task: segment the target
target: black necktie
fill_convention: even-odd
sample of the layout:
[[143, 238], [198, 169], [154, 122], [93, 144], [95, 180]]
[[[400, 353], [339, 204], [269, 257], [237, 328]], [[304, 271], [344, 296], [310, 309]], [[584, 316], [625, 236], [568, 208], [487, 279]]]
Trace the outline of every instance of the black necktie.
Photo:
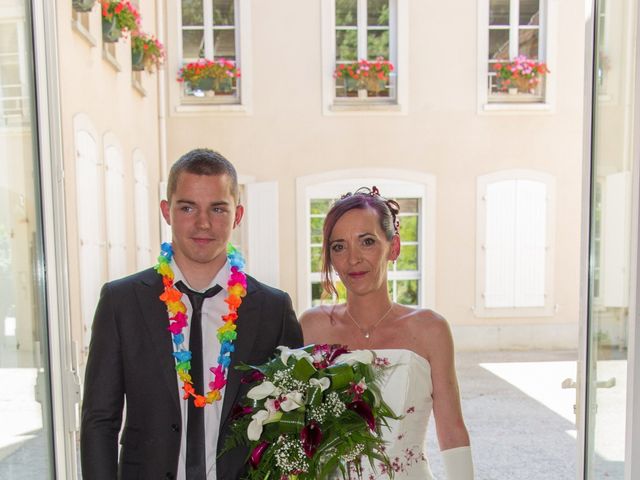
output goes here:
[[[179, 281], [175, 285], [177, 289], [188, 296], [192, 309], [191, 318], [189, 322], [190, 330], [189, 337], [189, 349], [192, 355], [190, 373], [195, 391], [200, 395], [204, 395], [203, 364], [202, 323], [202, 307], [205, 299], [213, 296], [223, 289], [218, 284], [202, 293], [190, 290], [183, 282]], [[192, 397], [187, 402], [187, 435], [186, 458], [186, 480], [206, 480], [206, 460], [205, 441], [204, 408], [195, 406]]]

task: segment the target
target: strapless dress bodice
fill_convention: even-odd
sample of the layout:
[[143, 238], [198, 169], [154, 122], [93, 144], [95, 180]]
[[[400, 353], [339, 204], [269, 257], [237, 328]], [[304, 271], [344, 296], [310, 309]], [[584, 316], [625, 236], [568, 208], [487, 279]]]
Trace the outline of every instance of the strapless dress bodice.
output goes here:
[[[395, 478], [406, 480], [429, 480], [433, 479], [425, 451], [428, 423], [431, 415], [433, 402], [432, 395], [431, 367], [427, 360], [413, 351], [400, 349], [376, 349], [375, 353], [378, 358], [388, 361], [389, 368], [381, 384], [382, 397], [389, 406], [400, 419], [389, 421], [389, 430], [383, 428], [383, 436], [387, 443], [386, 452], [390, 459]], [[376, 465], [375, 471], [365, 459], [362, 464], [362, 479], [367, 480], [390, 478], [383, 465]]]

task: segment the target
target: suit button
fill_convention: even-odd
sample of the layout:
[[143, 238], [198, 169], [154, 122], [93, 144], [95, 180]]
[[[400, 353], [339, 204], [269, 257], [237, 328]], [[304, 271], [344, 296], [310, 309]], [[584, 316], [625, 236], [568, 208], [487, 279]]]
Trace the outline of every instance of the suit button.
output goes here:
[[176, 433], [180, 431], [180, 429], [178, 425], [176, 424], [172, 424], [171, 427], [172, 431], [176, 432]]
[[165, 478], [168, 480], [172, 480], [174, 479], [174, 475], [170, 472], [168, 472], [165, 474]]

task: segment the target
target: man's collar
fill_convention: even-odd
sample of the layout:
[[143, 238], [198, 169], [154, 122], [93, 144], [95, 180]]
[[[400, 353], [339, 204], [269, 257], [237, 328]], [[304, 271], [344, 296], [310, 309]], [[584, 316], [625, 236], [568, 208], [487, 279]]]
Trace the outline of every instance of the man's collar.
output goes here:
[[203, 289], [199, 290], [192, 288], [182, 273], [174, 258], [171, 259], [170, 266], [174, 273], [174, 284], [181, 280], [186, 286], [195, 291], [203, 292], [217, 284], [221, 286], [223, 289], [226, 288], [230, 275], [230, 267], [227, 259], [224, 264], [213, 279], [211, 280], [210, 284]]

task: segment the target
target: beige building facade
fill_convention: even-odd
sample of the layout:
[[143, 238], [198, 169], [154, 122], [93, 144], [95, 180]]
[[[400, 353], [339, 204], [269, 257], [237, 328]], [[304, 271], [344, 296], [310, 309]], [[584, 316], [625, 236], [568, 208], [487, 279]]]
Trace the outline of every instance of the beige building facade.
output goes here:
[[[36, 440], [49, 471], [33, 473], [33, 478], [77, 478], [78, 407], [94, 309], [103, 283], [154, 265], [160, 243], [171, 237], [158, 212], [171, 163], [191, 148], [206, 147], [220, 151], [237, 166], [246, 215], [233, 240], [246, 255], [249, 273], [290, 293], [298, 314], [311, 306], [341, 300], [323, 297], [318, 284], [322, 221], [333, 199], [365, 185], [401, 202], [402, 255], [389, 271], [389, 291], [396, 302], [437, 310], [450, 321], [458, 351], [551, 349], [576, 352], [577, 377], [562, 382], [563, 388], [576, 388], [575, 425], [579, 478], [597, 478], [611, 463], [628, 478], [636, 478], [639, 403], [637, 350], [638, 164], [637, 2], [558, 0], [464, 0], [457, 2], [426, 2], [418, 0], [133, 0], [142, 30], [159, 38], [167, 52], [161, 69], [133, 70], [130, 33], [112, 43], [104, 40], [101, 2], [0, 0], [0, 227], [0, 380], [13, 388], [1, 393], [0, 424], [0, 477], [12, 468], [14, 452], [28, 452]], [[525, 85], [499, 76], [503, 66], [523, 56], [549, 70]], [[204, 79], [188, 76], [188, 70], [206, 65], [235, 73]], [[343, 72], [359, 68], [356, 79]]]

